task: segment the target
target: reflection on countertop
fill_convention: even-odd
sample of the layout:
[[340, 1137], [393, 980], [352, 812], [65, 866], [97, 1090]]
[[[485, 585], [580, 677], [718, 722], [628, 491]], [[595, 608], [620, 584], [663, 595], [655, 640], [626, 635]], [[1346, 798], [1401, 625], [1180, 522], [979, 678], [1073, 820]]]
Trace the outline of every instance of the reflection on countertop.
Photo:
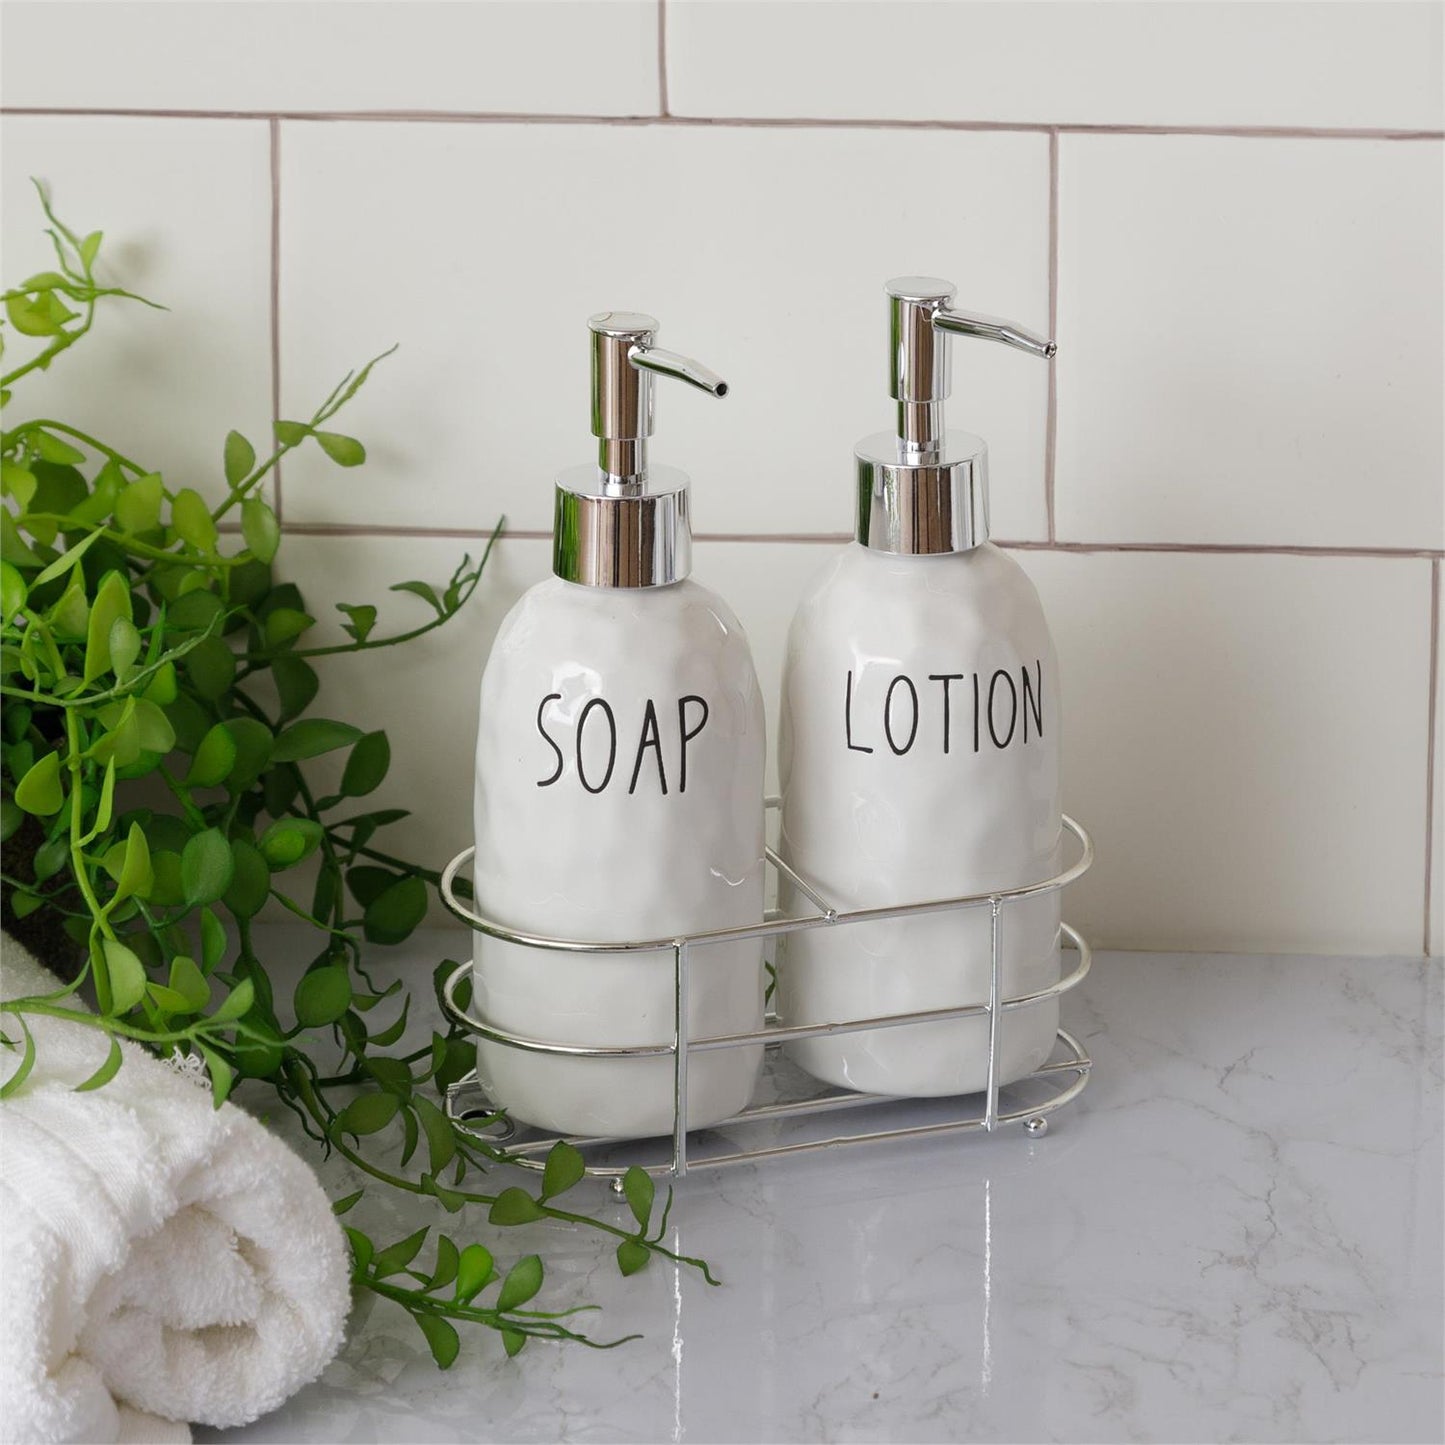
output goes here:
[[[677, 1189], [672, 1247], [707, 1258], [726, 1282], [713, 1290], [691, 1271], [659, 1266], [623, 1280], [596, 1236], [478, 1229], [511, 1258], [541, 1245], [550, 1268], [544, 1301], [601, 1303], [586, 1328], [600, 1339], [641, 1331], [643, 1339], [606, 1352], [534, 1343], [510, 1364], [489, 1331], [468, 1334], [453, 1370], [439, 1374], [411, 1321], [387, 1304], [359, 1308], [342, 1354], [315, 1385], [249, 1428], [195, 1433], [215, 1441], [1439, 1441], [1445, 1433], [1442, 1393], [1442, 974], [1439, 960], [1100, 954], [1086, 983], [1064, 1000], [1063, 1021], [1095, 1059], [1091, 1085], [1042, 1138], [969, 1135], [828, 1151], [689, 1176]], [[421, 1213], [369, 1195], [359, 1207], [388, 1239], [417, 1226]], [[454, 932], [414, 939], [415, 973], [460, 945]], [[599, 1184], [578, 1187], [583, 1206], [624, 1213]], [[450, 1231], [470, 1239], [465, 1214]]]

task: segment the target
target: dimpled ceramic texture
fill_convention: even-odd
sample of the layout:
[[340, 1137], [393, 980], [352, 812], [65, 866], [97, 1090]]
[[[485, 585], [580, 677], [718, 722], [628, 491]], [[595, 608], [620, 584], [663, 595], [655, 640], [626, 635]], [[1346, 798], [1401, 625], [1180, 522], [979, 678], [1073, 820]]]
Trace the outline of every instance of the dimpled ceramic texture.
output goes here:
[[[829, 560], [811, 584], [792, 622], [785, 664], [780, 720], [781, 856], [839, 908], [891, 905], [977, 893], [1039, 881], [1058, 871], [1062, 853], [1059, 784], [1059, 695], [1056, 656], [1035, 589], [1018, 564], [990, 544], [943, 556], [896, 556], [854, 544]], [[987, 907], [916, 918], [811, 930], [786, 936], [779, 961], [778, 1014], [788, 1024], [831, 1022], [987, 1002], [989, 989], [990, 918]], [[941, 1095], [981, 1090], [988, 1079], [988, 1020], [981, 1017], [803, 1040], [789, 1047], [797, 1063], [828, 1083], [884, 1094]], [[1005, 904], [1001, 912], [1003, 996], [1026, 994], [1059, 978], [1057, 893]], [[1002, 1014], [999, 1038], [1001, 1084], [1026, 1075], [1047, 1059], [1058, 1024], [1057, 1000]], [[806, 902], [784, 890], [789, 911], [808, 911]]]
[[[597, 942], [641, 940], [761, 922], [763, 914], [764, 717], [760, 691], [744, 633], [726, 603], [691, 580], [645, 590], [584, 587], [553, 578], [528, 591], [504, 620], [482, 677], [476, 771], [475, 868], [478, 907], [485, 916], [521, 932]], [[658, 1045], [673, 1041], [675, 1010], [673, 951], [589, 954], [537, 950], [477, 935], [474, 947], [475, 1009], [495, 1027], [523, 1037], [588, 1046]], [[671, 1132], [674, 1119], [673, 1059], [570, 1059], [525, 1052], [483, 1039], [478, 1044], [478, 1077], [486, 1091], [517, 1120], [571, 1135], [642, 1136]], [[762, 945], [755, 941], [693, 947], [688, 958], [688, 1036], [758, 1030], [763, 1016]], [[690, 1058], [688, 1126], [700, 1128], [746, 1106], [762, 1059], [760, 1046], [697, 1053]]]

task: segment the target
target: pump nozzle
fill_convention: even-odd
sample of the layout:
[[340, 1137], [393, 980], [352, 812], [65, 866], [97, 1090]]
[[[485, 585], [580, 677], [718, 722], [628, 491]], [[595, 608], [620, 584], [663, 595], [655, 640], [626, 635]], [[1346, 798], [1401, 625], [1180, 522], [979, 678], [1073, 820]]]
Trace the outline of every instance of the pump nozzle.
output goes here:
[[898, 437], [907, 447], [923, 452], [936, 450], [944, 434], [942, 404], [951, 387], [947, 333], [1000, 342], [1048, 360], [1055, 354], [1055, 343], [1004, 320], [949, 309], [957, 290], [951, 282], [933, 277], [900, 277], [885, 286], [890, 300], [891, 394], [898, 403]]
[[949, 334], [1001, 342], [1045, 359], [1054, 356], [1055, 344], [1012, 323], [950, 309], [956, 290], [951, 282], [931, 277], [901, 277], [887, 283], [890, 320], [890, 390], [899, 412], [896, 432], [883, 432], [862, 439], [855, 449], [858, 505], [856, 535], [861, 543], [876, 550], [903, 555], [934, 555], [967, 551], [988, 539], [987, 446], [980, 436], [944, 430], [943, 403], [950, 391]]
[[653, 375], [672, 377], [719, 398], [727, 395], [728, 383], [700, 363], [653, 345], [659, 322], [643, 313], [607, 312], [591, 316], [588, 323], [592, 338], [592, 432], [599, 440], [599, 467], [609, 481], [618, 486], [639, 485], [647, 474], [646, 440], [653, 432]]

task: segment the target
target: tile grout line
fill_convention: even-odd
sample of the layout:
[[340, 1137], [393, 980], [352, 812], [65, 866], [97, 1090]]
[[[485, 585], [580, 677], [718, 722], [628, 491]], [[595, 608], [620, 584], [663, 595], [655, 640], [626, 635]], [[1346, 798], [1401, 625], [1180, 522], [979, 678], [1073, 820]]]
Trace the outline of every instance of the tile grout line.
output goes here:
[[670, 116], [667, 65], [667, 21], [666, 0], [656, 0], [657, 10], [658, 52], [658, 80], [659, 114], [662, 119]]
[[[270, 119], [270, 171], [271, 193], [270, 233], [269, 319], [270, 331], [272, 436], [267, 440], [274, 444], [276, 423], [280, 421], [280, 275], [281, 253], [280, 220], [281, 189], [280, 166], [281, 124], [279, 118]], [[274, 508], [278, 524], [283, 520], [282, 463], [278, 460], [274, 468]]]
[[[1380, 547], [1339, 547], [1286, 544], [1050, 541], [994, 538], [994, 544], [1005, 550], [1071, 554], [1175, 553], [1188, 555], [1281, 556], [1389, 560], [1424, 560], [1438, 563], [1445, 555], [1445, 550]], [[378, 523], [291, 522], [287, 527], [288, 534], [327, 537], [384, 537], [438, 539], [485, 539], [493, 535], [489, 529], [466, 527], [436, 527]], [[820, 533], [793, 533], [695, 532], [695, 542], [767, 544], [836, 545], [853, 540], [852, 532]], [[499, 534], [502, 540], [550, 540], [551, 529], [507, 529]]]
[[1431, 951], [1434, 844], [1434, 801], [1436, 766], [1437, 698], [1439, 680], [1441, 567], [1439, 557], [1431, 562], [1430, 602], [1427, 729], [1425, 816], [1425, 893], [1424, 900], [1423, 953], [1428, 957]]
[[1154, 125], [965, 120], [961, 121], [884, 118], [683, 116], [670, 112], [631, 115], [405, 110], [262, 110], [152, 109], [137, 107], [32, 107], [0, 106], [0, 115], [169, 119], [268, 120], [331, 122], [657, 126], [775, 129], [801, 128], [986, 132], [1085, 135], [1132, 135], [1278, 139], [1433, 141], [1445, 139], [1445, 130], [1355, 127]]
[[[1060, 140], [1058, 130], [1049, 134], [1048, 264], [1048, 337], [1057, 343], [1059, 255], [1059, 170]], [[1048, 364], [1045, 435], [1045, 497], [1048, 541], [1056, 541], [1056, 507], [1057, 361], [1056, 355]]]

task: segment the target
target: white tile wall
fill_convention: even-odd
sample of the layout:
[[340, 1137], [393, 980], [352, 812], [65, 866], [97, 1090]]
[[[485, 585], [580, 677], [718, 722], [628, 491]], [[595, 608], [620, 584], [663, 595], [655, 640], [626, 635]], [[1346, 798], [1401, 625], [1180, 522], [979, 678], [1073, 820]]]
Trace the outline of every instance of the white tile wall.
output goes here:
[[[57, 215], [74, 231], [105, 230], [100, 278], [166, 305], [164, 312], [114, 298], [100, 306], [92, 335], [56, 360], [48, 372], [33, 372], [18, 383], [8, 421], [53, 414], [107, 441], [139, 462], [162, 470], [171, 486], [220, 487], [223, 439], [232, 427], [247, 433], [261, 452], [269, 438], [272, 413], [269, 302], [271, 193], [267, 123], [9, 116], [3, 126], [5, 284], [56, 266], [39, 201], [26, 177], [47, 182]], [[7, 370], [28, 353], [26, 340], [7, 330]]]
[[1442, 565], [1438, 560], [1434, 565], [1435, 634], [1433, 663], [1434, 709], [1434, 727], [1431, 777], [1432, 789], [1425, 802], [1431, 816], [1431, 847], [1429, 852], [1426, 886], [1430, 896], [1425, 946], [1427, 953], [1445, 956], [1445, 661], [1441, 658], [1445, 647], [1445, 588], [1441, 584]]
[[1100, 861], [1065, 903], [1088, 935], [1114, 946], [1256, 951], [1417, 952], [1420, 947], [1426, 731], [1422, 692], [1428, 667], [1429, 563], [1423, 560], [1117, 553], [1028, 555], [1022, 559], [1037, 583], [1055, 630], [1063, 668], [1066, 807], [1095, 832]]
[[1220, 3], [1216, 0], [1047, 0], [1040, 4], [922, 0], [666, 0], [670, 105], [680, 116], [855, 117], [1030, 123], [1438, 128], [1442, 125], [1441, 8], [1433, 3]]
[[1060, 159], [1057, 525], [1063, 539], [1440, 548], [1445, 542], [1445, 448], [1439, 404], [1445, 389], [1445, 180], [1441, 142], [1133, 136], [1063, 136]]
[[[660, 344], [701, 358], [733, 383], [722, 403], [665, 383], [658, 387], [655, 457], [692, 473], [696, 524], [702, 532], [794, 533], [852, 530], [852, 442], [893, 423], [883, 282], [901, 272], [959, 276], [970, 304], [1042, 327], [1048, 319], [1048, 144], [1043, 136], [835, 130], [714, 130], [506, 125], [371, 125], [292, 123], [283, 129], [282, 399], [290, 415], [306, 412], [351, 363], [399, 340], [403, 349], [356, 404], [354, 425], [378, 440], [369, 468], [339, 480], [323, 460], [290, 466], [285, 480], [286, 513], [292, 520], [486, 526], [502, 511], [517, 529], [550, 526], [553, 473], [595, 456], [589, 417], [587, 315], [609, 308], [647, 311], [660, 319]], [[998, 347], [959, 346], [953, 422], [989, 433], [998, 534], [1022, 539], [1045, 536], [1044, 453], [1047, 367]], [[889, 225], [874, 225], [859, 207], [868, 196], [886, 207]]]
[[[880, 283], [892, 273], [932, 270], [958, 280], [962, 301], [1042, 328], [1055, 304], [1060, 349], [1051, 425], [1048, 370], [998, 348], [959, 346], [952, 420], [990, 438], [997, 533], [1021, 541], [1058, 633], [1068, 692], [1068, 803], [1099, 837], [1101, 859], [1068, 911], [1099, 943], [1158, 948], [1367, 951], [1445, 950], [1445, 706], [1436, 669], [1435, 791], [1428, 795], [1431, 583], [1444, 549], [1440, 4], [980, 4], [965, 0], [750, 4], [742, 0], [467, 0], [463, 3], [5, 4], [5, 105], [218, 112], [217, 117], [5, 116], [5, 279], [46, 265], [23, 175], [46, 175], [66, 216], [108, 230], [116, 278], [172, 304], [170, 315], [120, 311], [16, 405], [85, 423], [193, 483], [215, 475], [223, 432], [237, 424], [260, 440], [271, 419], [271, 284], [278, 283], [282, 415], [305, 414], [348, 366], [402, 341], [342, 425], [367, 440], [373, 460], [358, 472], [298, 459], [282, 480], [289, 537], [281, 557], [329, 628], [333, 601], [380, 601], [399, 623], [420, 616], [420, 603], [384, 592], [393, 580], [445, 576], [472, 539], [402, 535], [398, 527], [545, 530], [555, 469], [587, 458], [585, 316], [610, 305], [655, 310], [665, 344], [708, 360], [734, 384], [726, 402], [664, 389], [655, 454], [694, 473], [699, 530], [744, 538], [699, 543], [696, 574], [730, 599], [746, 625], [771, 705], [793, 602], [850, 519], [850, 445], [889, 421]], [[512, 537], [500, 544], [479, 597], [454, 625], [396, 652], [326, 662], [327, 710], [390, 729], [396, 770], [382, 798], [414, 805], [397, 849], [439, 861], [466, 840], [476, 680], [492, 634], [512, 599], [547, 570], [547, 542]], [[1116, 133], [1281, 126], [1293, 136]], [[526, 114], [532, 122], [435, 120], [435, 112]], [[278, 271], [270, 263], [273, 178], [280, 194]], [[1346, 132], [1423, 129], [1432, 136], [1385, 140]]]
[[656, 0], [403, 0], [224, 0], [5, 0], [3, 82], [6, 105], [160, 110], [309, 111], [397, 110], [628, 115], [656, 114], [659, 99]]

